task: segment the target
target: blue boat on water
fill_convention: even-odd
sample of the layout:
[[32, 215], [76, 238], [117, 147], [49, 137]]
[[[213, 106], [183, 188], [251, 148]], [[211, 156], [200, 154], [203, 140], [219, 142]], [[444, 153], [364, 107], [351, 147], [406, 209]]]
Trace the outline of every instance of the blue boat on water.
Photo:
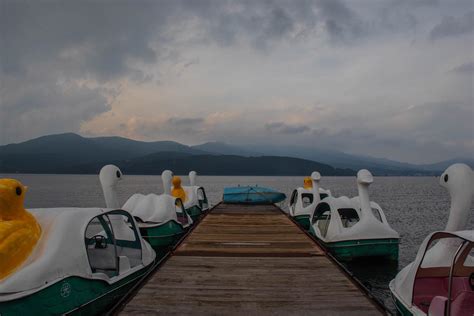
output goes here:
[[262, 187], [256, 186], [239, 186], [237, 187], [230, 187], [224, 188], [223, 201], [224, 203], [235, 204], [272, 204], [280, 202], [286, 199], [286, 195], [271, 188]]

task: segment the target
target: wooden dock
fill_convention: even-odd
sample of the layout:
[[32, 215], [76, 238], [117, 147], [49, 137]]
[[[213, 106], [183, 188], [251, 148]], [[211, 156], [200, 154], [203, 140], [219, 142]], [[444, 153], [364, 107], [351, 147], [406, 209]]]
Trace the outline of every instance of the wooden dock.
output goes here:
[[326, 255], [319, 247], [276, 206], [250, 206], [219, 204], [198, 225], [193, 231], [127, 304], [120, 313], [124, 315], [301, 315], [317, 314], [322, 315], [380, 315], [384, 311], [366, 296], [362, 290], [333, 262]]

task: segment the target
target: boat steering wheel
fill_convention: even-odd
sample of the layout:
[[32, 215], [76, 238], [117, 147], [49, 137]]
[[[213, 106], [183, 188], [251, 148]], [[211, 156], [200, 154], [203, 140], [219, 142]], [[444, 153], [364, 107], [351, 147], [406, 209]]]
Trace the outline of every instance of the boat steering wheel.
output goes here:
[[107, 246], [106, 237], [102, 235], [95, 235], [90, 239], [94, 241], [94, 248], [97, 249], [103, 249], [107, 248]]

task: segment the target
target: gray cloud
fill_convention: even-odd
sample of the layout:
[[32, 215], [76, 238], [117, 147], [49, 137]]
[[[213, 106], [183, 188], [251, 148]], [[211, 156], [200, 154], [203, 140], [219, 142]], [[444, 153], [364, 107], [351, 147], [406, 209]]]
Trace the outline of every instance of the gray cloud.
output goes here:
[[178, 117], [175, 117], [168, 119], [168, 123], [175, 125], [196, 125], [200, 124], [204, 122], [204, 118], [186, 118]]
[[204, 131], [203, 123], [205, 122], [205, 118], [195, 117], [172, 117], [164, 121], [158, 121], [152, 118], [137, 117], [134, 121], [132, 126], [124, 126], [124, 128], [131, 128], [134, 132], [151, 139], [171, 139], [176, 140], [176, 138], [182, 135], [192, 135], [194, 136], [201, 135]]
[[149, 44], [158, 25], [164, 22], [166, 15], [158, 9], [165, 6], [167, 2], [159, 3], [143, 1], [133, 6], [131, 2], [121, 1], [112, 3], [107, 1], [3, 1], [2, 6], [0, 24], [2, 31], [2, 60], [1, 69], [5, 72], [26, 72], [32, 63], [50, 62], [68, 75], [91, 76], [99, 80], [108, 80], [121, 76], [128, 76], [130, 72], [140, 71], [129, 65], [129, 61], [137, 60], [147, 63], [157, 62], [157, 54]]
[[151, 43], [155, 35], [155, 31], [166, 17], [165, 13], [157, 9], [166, 6], [167, 2], [160, 4], [149, 1], [143, 1], [136, 5], [125, 1], [114, 2], [102, 1], [2, 1], [0, 13], [1, 45], [0, 74], [2, 101], [0, 105], [0, 111], [2, 115], [1, 134], [1, 141], [21, 140], [43, 134], [68, 131], [78, 131], [82, 123], [110, 109], [108, 101], [112, 99], [120, 88], [120, 84], [113, 81], [124, 78], [137, 82], [144, 82], [152, 78], [136, 65], [157, 63], [159, 55]]
[[453, 68], [453, 69], [449, 71], [452, 72], [465, 75], [471, 75], [471, 77], [474, 73], [474, 62], [468, 62], [466, 63], [465, 63]]
[[[84, 84], [83, 80], [96, 82], [100, 85], [118, 85], [117, 81], [124, 79], [139, 83], [150, 81], [161, 75], [155, 71], [148, 71], [149, 65], [160, 66], [161, 62], [182, 63], [184, 71], [200, 59], [194, 57], [189, 61], [181, 62], [177, 48], [187, 42], [210, 41], [223, 45], [231, 45], [243, 41], [258, 49], [266, 51], [274, 44], [285, 39], [294, 39], [304, 33], [312, 33], [323, 15], [331, 20], [340, 31], [330, 33], [331, 37], [344, 36], [348, 26], [345, 20], [352, 20], [353, 15], [340, 1], [220, 1], [212, 0], [190, 1], [120, 1], [112, 3], [108, 1], [15, 1], [7, 0], [2, 2], [0, 13], [1, 44], [0, 79], [3, 83], [9, 81], [19, 83], [23, 88], [3, 89], [2, 109], [15, 107], [15, 112], [25, 120], [29, 118], [51, 128], [50, 132], [58, 131], [67, 126], [75, 132], [83, 120], [107, 110], [103, 101], [111, 96], [107, 89]], [[93, 91], [87, 102], [98, 106], [89, 110], [90, 116], [77, 118], [74, 110], [66, 120], [78, 123], [68, 124], [40, 115], [39, 109], [57, 108], [62, 110], [66, 117], [75, 99], [84, 93], [84, 88]], [[4, 142], [16, 139], [13, 135], [2, 131]], [[64, 80], [71, 83], [65, 88], [56, 83]], [[40, 93], [34, 102], [26, 102], [36, 93]], [[195, 27], [189, 29], [188, 21], [194, 21]], [[31, 130], [29, 136], [34, 136], [38, 131]], [[47, 90], [54, 91], [48, 95]]]
[[[18, 141], [44, 134], [80, 130], [82, 122], [94, 122], [88, 132], [105, 133], [99, 124], [109, 122], [134, 132], [129, 134], [138, 138], [206, 141], [215, 138], [225, 141], [238, 140], [243, 143], [261, 138], [261, 142], [315, 144], [356, 152], [398, 155], [412, 159], [421, 152], [437, 157], [448, 156], [453, 152], [472, 153], [472, 87], [466, 88], [465, 77], [449, 75], [454, 73], [472, 76], [474, 65], [470, 62], [455, 67], [446, 74], [446, 56], [456, 56], [456, 60], [470, 60], [462, 37], [456, 37], [473, 31], [472, 3], [459, 1], [454, 5], [429, 0], [370, 2], [355, 3], [341, 0], [274, 0], [258, 1], [198, 0], [90, 1], [25, 1], [3, 0], [0, 12], [1, 45], [0, 56], [0, 143]], [[277, 112], [285, 104], [311, 104], [316, 101], [325, 103], [324, 110], [293, 109]], [[215, 118], [209, 115], [226, 111], [241, 114], [239, 120]], [[426, 43], [426, 37], [437, 40], [448, 36], [459, 41], [448, 45], [441, 41]], [[136, 89], [125, 98], [116, 97], [123, 90]], [[258, 112], [253, 116], [255, 107], [266, 104], [266, 112]], [[434, 100], [446, 100], [455, 97], [455, 102], [426, 102]], [[406, 104], [422, 104], [405, 111]], [[421, 80], [416, 71], [430, 77]], [[436, 54], [426, 45], [436, 46]], [[413, 85], [406, 85], [408, 75]], [[393, 110], [394, 104], [400, 107], [398, 112]], [[115, 97], [120, 106], [114, 107]]]
[[339, 1], [321, 0], [319, 8], [322, 16], [324, 19], [325, 27], [331, 39], [338, 41], [351, 41], [364, 35], [368, 31], [363, 22], [359, 18], [354, 11], [353, 11], [343, 3]]
[[265, 129], [271, 132], [273, 132], [285, 134], [299, 134], [304, 133], [310, 131], [309, 127], [305, 125], [292, 125], [286, 124], [282, 122], [273, 122], [271, 123], [266, 123], [265, 125]]
[[297, 36], [298, 34], [293, 34], [297, 26], [299, 34], [310, 31], [315, 27], [318, 18], [314, 8], [318, 5], [311, 1], [276, 1], [272, 0], [268, 1], [214, 1], [200, 1], [196, 4], [192, 6], [191, 10], [187, 11], [190, 16], [201, 18], [201, 26], [206, 32], [204, 35], [205, 39], [214, 41], [223, 46], [228, 46], [241, 41], [250, 43], [254, 47], [258, 49], [266, 50], [275, 43], [283, 39], [288, 39]]
[[434, 40], [446, 37], [456, 36], [471, 32], [474, 30], [474, 11], [470, 11], [459, 17], [448, 16], [444, 17], [442, 21], [433, 28], [430, 34], [430, 39]]
[[[47, 79], [42, 84], [42, 78], [29, 78], [20, 82], [16, 80], [7, 80], [3, 77], [0, 94], [7, 96], [0, 106], [0, 142], [5, 142], [12, 139], [26, 139], [35, 136], [79, 130], [82, 123], [110, 109], [107, 99], [103, 96], [104, 92], [100, 89], [81, 86], [71, 83], [65, 87], [57, 85], [51, 86]], [[26, 93], [20, 93], [16, 96], [9, 95], [5, 90], [14, 89], [19, 86], [24, 89]]]

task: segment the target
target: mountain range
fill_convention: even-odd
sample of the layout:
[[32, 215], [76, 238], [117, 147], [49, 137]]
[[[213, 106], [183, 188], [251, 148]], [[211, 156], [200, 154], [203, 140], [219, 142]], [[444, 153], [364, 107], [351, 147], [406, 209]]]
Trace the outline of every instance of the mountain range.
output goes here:
[[97, 173], [104, 164], [115, 163], [127, 174], [159, 174], [165, 169], [171, 169], [177, 174], [186, 174], [193, 169], [204, 175], [306, 175], [317, 169], [322, 175], [354, 175], [357, 169], [367, 168], [377, 175], [438, 175], [450, 164], [456, 162], [464, 162], [474, 167], [474, 159], [460, 158], [435, 164], [417, 165], [370, 157], [357, 156], [332, 150], [313, 149], [294, 146], [238, 146], [217, 142], [210, 142], [194, 146], [189, 146], [171, 141], [143, 142], [120, 137], [102, 137], [88, 138], [72, 133], [44, 136], [20, 143], [0, 146], [0, 173]]

